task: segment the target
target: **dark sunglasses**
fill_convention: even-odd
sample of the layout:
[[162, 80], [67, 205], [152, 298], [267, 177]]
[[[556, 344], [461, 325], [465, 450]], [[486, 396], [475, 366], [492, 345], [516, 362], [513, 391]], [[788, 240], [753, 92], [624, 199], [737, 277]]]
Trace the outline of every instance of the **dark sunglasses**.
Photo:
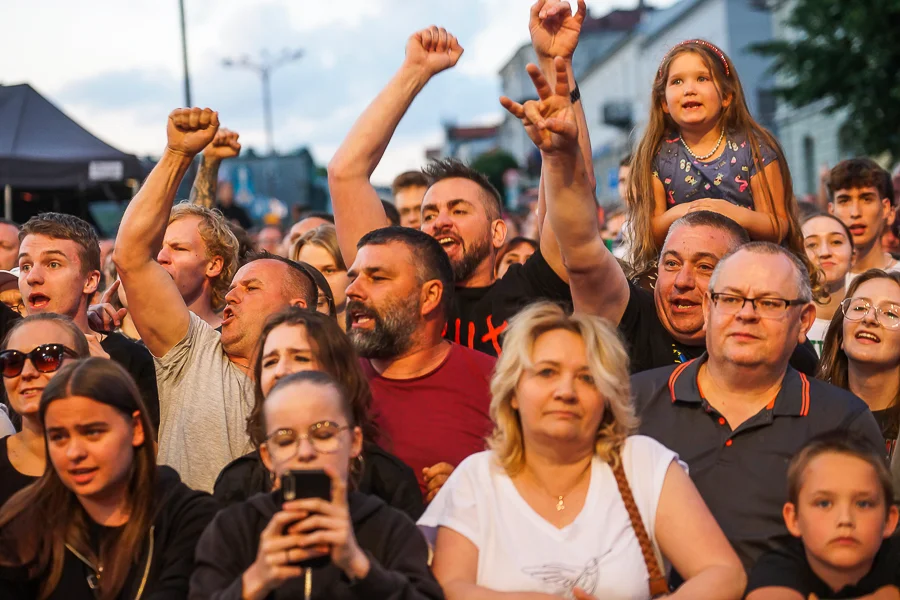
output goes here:
[[38, 372], [45, 373], [54, 372], [60, 368], [65, 356], [77, 358], [77, 352], [61, 344], [44, 344], [27, 353], [16, 350], [5, 350], [0, 353], [0, 371], [5, 379], [19, 376], [24, 368], [26, 359], [30, 360]]

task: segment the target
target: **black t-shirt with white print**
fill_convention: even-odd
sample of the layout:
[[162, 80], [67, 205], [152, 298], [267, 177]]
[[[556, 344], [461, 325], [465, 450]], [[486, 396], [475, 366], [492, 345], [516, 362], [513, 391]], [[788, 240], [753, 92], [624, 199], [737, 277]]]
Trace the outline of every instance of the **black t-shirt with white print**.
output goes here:
[[751, 571], [746, 594], [764, 587], [779, 587], [786, 588], [799, 592], [805, 599], [813, 596], [819, 600], [842, 600], [855, 599], [872, 594], [883, 588], [891, 586], [900, 589], [900, 542], [895, 538], [888, 538], [883, 543], [876, 556], [870, 571], [856, 584], [834, 591], [814, 573], [810, 567], [801, 540], [794, 539], [783, 548], [763, 555]]
[[508, 320], [530, 303], [543, 300], [559, 303], [571, 310], [571, 294], [569, 285], [556, 274], [538, 250], [522, 265], [512, 265], [504, 276], [490, 286], [478, 288], [456, 287], [443, 337], [462, 345], [496, 357], [501, 353], [501, 336], [508, 326]]

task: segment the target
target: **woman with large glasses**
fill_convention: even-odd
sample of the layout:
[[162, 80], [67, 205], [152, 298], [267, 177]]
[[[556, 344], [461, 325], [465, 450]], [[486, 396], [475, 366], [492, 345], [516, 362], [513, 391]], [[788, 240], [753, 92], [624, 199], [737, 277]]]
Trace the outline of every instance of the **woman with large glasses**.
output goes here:
[[14, 494], [34, 481], [46, 471], [46, 452], [43, 429], [39, 415], [39, 405], [42, 392], [59, 369], [72, 358], [86, 358], [89, 354], [89, 345], [84, 335], [69, 317], [50, 313], [33, 315], [17, 322], [11, 329], [0, 347], [0, 367], [7, 397], [12, 409], [21, 419], [21, 431], [11, 436], [0, 439], [0, 507]]
[[324, 371], [343, 383], [349, 393], [355, 421], [362, 431], [364, 440], [362, 452], [354, 462], [351, 479], [357, 491], [376, 495], [393, 507], [405, 512], [413, 519], [417, 519], [424, 509], [416, 478], [411, 468], [376, 444], [379, 434], [370, 417], [371, 392], [352, 344], [333, 319], [321, 313], [290, 306], [269, 318], [262, 331], [252, 370], [255, 387], [255, 405], [248, 418], [247, 431], [251, 442], [257, 450], [234, 461], [225, 467], [215, 482], [214, 495], [224, 503], [240, 502], [257, 493], [271, 491], [273, 480], [260, 461], [259, 449], [265, 440], [266, 433], [262, 424], [262, 412], [268, 394], [281, 378], [295, 372], [309, 370]]
[[38, 417], [44, 431], [48, 465], [38, 481], [14, 495], [0, 511], [0, 596], [6, 600], [53, 600], [186, 599], [196, 543], [219, 505], [207, 494], [189, 489], [171, 468], [156, 465], [152, 425], [133, 379], [120, 365], [107, 359], [90, 358], [67, 363], [46, 385], [40, 399]]
[[853, 280], [841, 305], [841, 310], [834, 315], [826, 336], [817, 377], [854, 393], [867, 403], [882, 429], [888, 456], [893, 454], [900, 427], [900, 273], [870, 269]]
[[[362, 451], [363, 434], [355, 420], [352, 402], [342, 385], [325, 372], [305, 371], [284, 377], [269, 391], [260, 420], [265, 432], [265, 442], [260, 448], [261, 458], [279, 486], [295, 471], [324, 470], [330, 482], [330, 499], [284, 500], [277, 492], [262, 494], [222, 510], [203, 534], [196, 551], [197, 566], [191, 580], [191, 599], [234, 598], [261, 600], [268, 598], [316, 598], [374, 600], [444, 598], [440, 588], [428, 569], [428, 546], [410, 519], [375, 497], [348, 490], [350, 464]], [[313, 568], [301, 566], [300, 562], [323, 558], [327, 564]]]

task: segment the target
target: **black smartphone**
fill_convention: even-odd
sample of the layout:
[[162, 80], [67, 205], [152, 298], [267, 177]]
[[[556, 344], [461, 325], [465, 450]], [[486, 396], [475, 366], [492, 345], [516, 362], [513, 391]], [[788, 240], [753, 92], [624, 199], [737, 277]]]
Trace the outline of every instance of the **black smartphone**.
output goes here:
[[[293, 470], [283, 474], [280, 480], [280, 488], [276, 493], [277, 502], [281, 507], [286, 502], [294, 500], [313, 498], [319, 498], [330, 502], [332, 498], [331, 479], [324, 470]], [[319, 568], [329, 565], [331, 560], [329, 556], [324, 556], [296, 563], [301, 567], [308, 568]]]

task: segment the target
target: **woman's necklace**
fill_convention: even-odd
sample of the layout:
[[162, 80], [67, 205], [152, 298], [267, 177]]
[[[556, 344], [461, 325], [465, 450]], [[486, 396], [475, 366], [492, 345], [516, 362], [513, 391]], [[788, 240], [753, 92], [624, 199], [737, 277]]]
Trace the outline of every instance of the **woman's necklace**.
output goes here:
[[549, 492], [549, 491], [538, 478], [532, 475], [533, 480], [535, 481], [544, 492], [553, 497], [557, 498], [556, 509], [558, 511], [563, 511], [566, 507], [564, 502], [564, 498], [572, 493], [573, 490], [580, 484], [584, 477], [591, 469], [593, 460], [591, 460], [569, 489], [564, 493], [566, 494], [559, 495]]
[[718, 150], [724, 138], [724, 128], [723, 128], [717, 141], [714, 148], [707, 154], [703, 156], [697, 156], [687, 144], [684, 140], [683, 136], [681, 137], [681, 141], [684, 147], [691, 156], [695, 159], [699, 161], [703, 161], [708, 159], [714, 155]]

